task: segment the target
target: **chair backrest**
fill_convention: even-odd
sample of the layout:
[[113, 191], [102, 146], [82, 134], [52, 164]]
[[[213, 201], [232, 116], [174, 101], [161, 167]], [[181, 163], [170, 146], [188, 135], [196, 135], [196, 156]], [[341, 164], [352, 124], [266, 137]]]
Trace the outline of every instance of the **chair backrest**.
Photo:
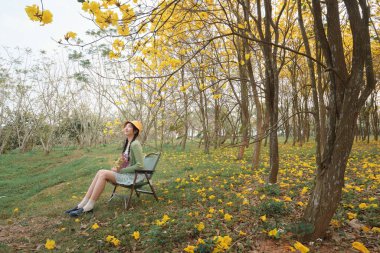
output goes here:
[[149, 153], [151, 154], [147, 154], [144, 159], [144, 167], [147, 171], [148, 170], [154, 171], [156, 167], [160, 157], [160, 153]]

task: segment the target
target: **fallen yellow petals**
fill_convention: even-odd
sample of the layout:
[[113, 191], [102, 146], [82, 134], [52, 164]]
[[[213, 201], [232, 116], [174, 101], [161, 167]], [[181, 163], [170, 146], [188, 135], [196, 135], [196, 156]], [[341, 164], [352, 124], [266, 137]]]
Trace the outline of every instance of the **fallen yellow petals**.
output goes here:
[[370, 252], [362, 243], [358, 242], [356, 242], [356, 241], [352, 243], [352, 247], [357, 250], [358, 250], [362, 253], [370, 253]]
[[136, 240], [138, 240], [140, 238], [140, 234], [139, 231], [134, 231], [132, 235], [132, 237]]
[[47, 239], [45, 244], [45, 248], [49, 250], [50, 250], [54, 249], [56, 245], [54, 240]]
[[205, 226], [203, 222], [199, 222], [201, 223], [195, 225], [196, 228], [200, 233], [203, 229], [204, 231]]
[[299, 250], [301, 253], [306, 253], [310, 251], [308, 247], [305, 246], [301, 243], [297, 241], [295, 241], [297, 242], [293, 244], [295, 245], [293, 245], [295, 249]]

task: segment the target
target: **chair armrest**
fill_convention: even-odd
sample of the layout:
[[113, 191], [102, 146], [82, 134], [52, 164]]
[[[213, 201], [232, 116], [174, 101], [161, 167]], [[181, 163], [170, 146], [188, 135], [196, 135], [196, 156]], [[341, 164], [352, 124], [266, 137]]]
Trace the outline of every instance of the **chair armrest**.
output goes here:
[[135, 170], [135, 173], [141, 173], [146, 174], [144, 173], [152, 174], [155, 172], [150, 170], [138, 169], [140, 170]]

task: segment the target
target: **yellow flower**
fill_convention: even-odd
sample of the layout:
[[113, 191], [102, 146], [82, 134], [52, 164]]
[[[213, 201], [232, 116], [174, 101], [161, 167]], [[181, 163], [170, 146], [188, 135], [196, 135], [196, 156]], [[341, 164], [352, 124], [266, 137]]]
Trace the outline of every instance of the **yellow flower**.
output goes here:
[[359, 208], [362, 209], [367, 209], [368, 207], [366, 203], [361, 203], [360, 205], [359, 203]]
[[335, 219], [333, 219], [330, 221], [330, 225], [332, 225], [334, 227], [340, 227], [339, 221]]
[[114, 246], [117, 247], [120, 245], [120, 240], [116, 238], [115, 238], [111, 241]]
[[357, 216], [357, 214], [355, 213], [348, 212], [347, 215], [349, 220], [355, 219]]
[[52, 22], [53, 15], [52, 14], [49, 10], [44, 10], [42, 13], [41, 22], [44, 24], [42, 25], [48, 24]]
[[194, 253], [195, 247], [195, 246], [190, 245], [185, 248], [184, 249], [185, 252], [190, 253]]
[[209, 213], [211, 213], [211, 214], [215, 212], [215, 209], [211, 207], [209, 209]]
[[55, 241], [53, 240], [47, 239], [45, 244], [45, 248], [49, 250], [50, 250], [54, 249], [56, 245], [55, 246]]
[[275, 237], [279, 236], [278, 235], [278, 231], [277, 228], [274, 228], [274, 229], [268, 232], [268, 236]]
[[19, 212], [19, 208], [14, 208], [13, 213], [16, 214]]
[[199, 222], [201, 223], [195, 225], [195, 226], [200, 233], [203, 229], [204, 231], [205, 226], [203, 222]]
[[94, 223], [91, 228], [94, 230], [98, 229], [99, 227], [100, 226], [96, 223]]
[[227, 206], [232, 206], [233, 204], [233, 202], [229, 201], [231, 202], [226, 203]]
[[211, 200], [215, 198], [215, 195], [210, 195], [209, 198]]
[[140, 238], [140, 234], [139, 231], [134, 231], [132, 235], [136, 241], [137, 240]]
[[170, 220], [169, 216], [165, 214], [162, 219], [164, 222], [168, 222], [166, 221]]
[[243, 205], [248, 205], [249, 203], [250, 202], [246, 199], [243, 200]]
[[303, 195], [310, 189], [307, 187], [303, 187], [303, 189], [301, 191], [301, 195]]
[[75, 32], [70, 31], [66, 33], [64, 37], [66, 39], [64, 40], [69, 40], [71, 37], [71, 39], [75, 39], [77, 35]]
[[106, 237], [106, 241], [109, 242], [111, 242], [114, 238], [115, 240], [115, 237], [111, 235], [109, 235]]
[[116, 39], [115, 39], [112, 45], [113, 48], [118, 52], [119, 52], [124, 49], [125, 45], [125, 44], [122, 40]]
[[369, 227], [363, 225], [361, 228], [363, 232], [367, 233], [368, 232], [371, 230]]
[[199, 238], [198, 239], [196, 243], [197, 245], [201, 244], [205, 244], [205, 241], [203, 239]]
[[231, 220], [233, 216], [227, 213], [224, 215], [224, 220], [228, 221], [232, 221]]
[[300, 201], [296, 203], [298, 204], [296, 205], [302, 206], [300, 207], [304, 206], [304, 203]]
[[371, 230], [374, 232], [380, 233], [380, 228], [378, 227], [373, 227]]
[[239, 236], [243, 236], [247, 235], [245, 232], [241, 231], [239, 231]]
[[362, 243], [358, 242], [356, 242], [356, 241], [352, 243], [352, 247], [357, 250], [358, 250], [362, 253], [370, 253], [370, 252]]
[[306, 253], [310, 251], [308, 247], [305, 246], [301, 243], [297, 241], [295, 241], [297, 242], [293, 244], [295, 245], [293, 245], [295, 249], [299, 250], [301, 253]]
[[290, 246], [286, 246], [285, 249], [286, 247], [289, 251], [294, 252], [296, 251], [294, 247]]
[[264, 222], [266, 222], [267, 218], [266, 215], [262, 215], [264, 216], [260, 216], [260, 219]]
[[222, 252], [228, 249], [229, 249], [230, 246], [232, 242], [232, 238], [228, 236], [223, 236], [225, 237], [220, 236], [216, 236], [215, 238], [214, 236], [214, 240], [216, 240], [216, 247], [215, 247], [213, 252]]
[[266, 198], [266, 195], [264, 194], [260, 196], [260, 200], [262, 200]]
[[27, 6], [25, 7], [25, 11], [30, 19], [33, 21], [40, 21], [39, 14], [40, 16], [40, 11], [38, 6], [34, 4], [35, 5]]
[[118, 240], [115, 236], [109, 235], [106, 237], [106, 241], [113, 244], [116, 248], [117, 247], [120, 245], [120, 240]]
[[75, 222], [79, 223], [77, 222], [80, 222], [80, 220], [81, 219], [77, 218], [76, 217]]
[[290, 197], [286, 196], [284, 198], [285, 203], [286, 202], [291, 202], [292, 200]]
[[117, 26], [117, 31], [119, 35], [126, 36], [130, 34], [130, 31], [128, 26], [126, 25], [119, 25], [121, 26]]

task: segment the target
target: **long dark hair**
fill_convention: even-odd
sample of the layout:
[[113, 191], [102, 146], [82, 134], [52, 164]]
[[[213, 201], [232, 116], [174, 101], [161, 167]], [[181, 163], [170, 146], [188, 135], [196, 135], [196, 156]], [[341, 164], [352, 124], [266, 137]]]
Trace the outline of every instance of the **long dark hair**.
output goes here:
[[[134, 142], [136, 138], [137, 138], [139, 134], [139, 130], [131, 123], [132, 127], [133, 125], [134, 136], [131, 142], [132, 145], [133, 140]], [[124, 146], [122, 151], [122, 155], [125, 152], [128, 145], [128, 138], [126, 138]], [[129, 145], [128, 152], [128, 162], [130, 159], [130, 151], [131, 145]], [[128, 121], [127, 125], [129, 123]]]

